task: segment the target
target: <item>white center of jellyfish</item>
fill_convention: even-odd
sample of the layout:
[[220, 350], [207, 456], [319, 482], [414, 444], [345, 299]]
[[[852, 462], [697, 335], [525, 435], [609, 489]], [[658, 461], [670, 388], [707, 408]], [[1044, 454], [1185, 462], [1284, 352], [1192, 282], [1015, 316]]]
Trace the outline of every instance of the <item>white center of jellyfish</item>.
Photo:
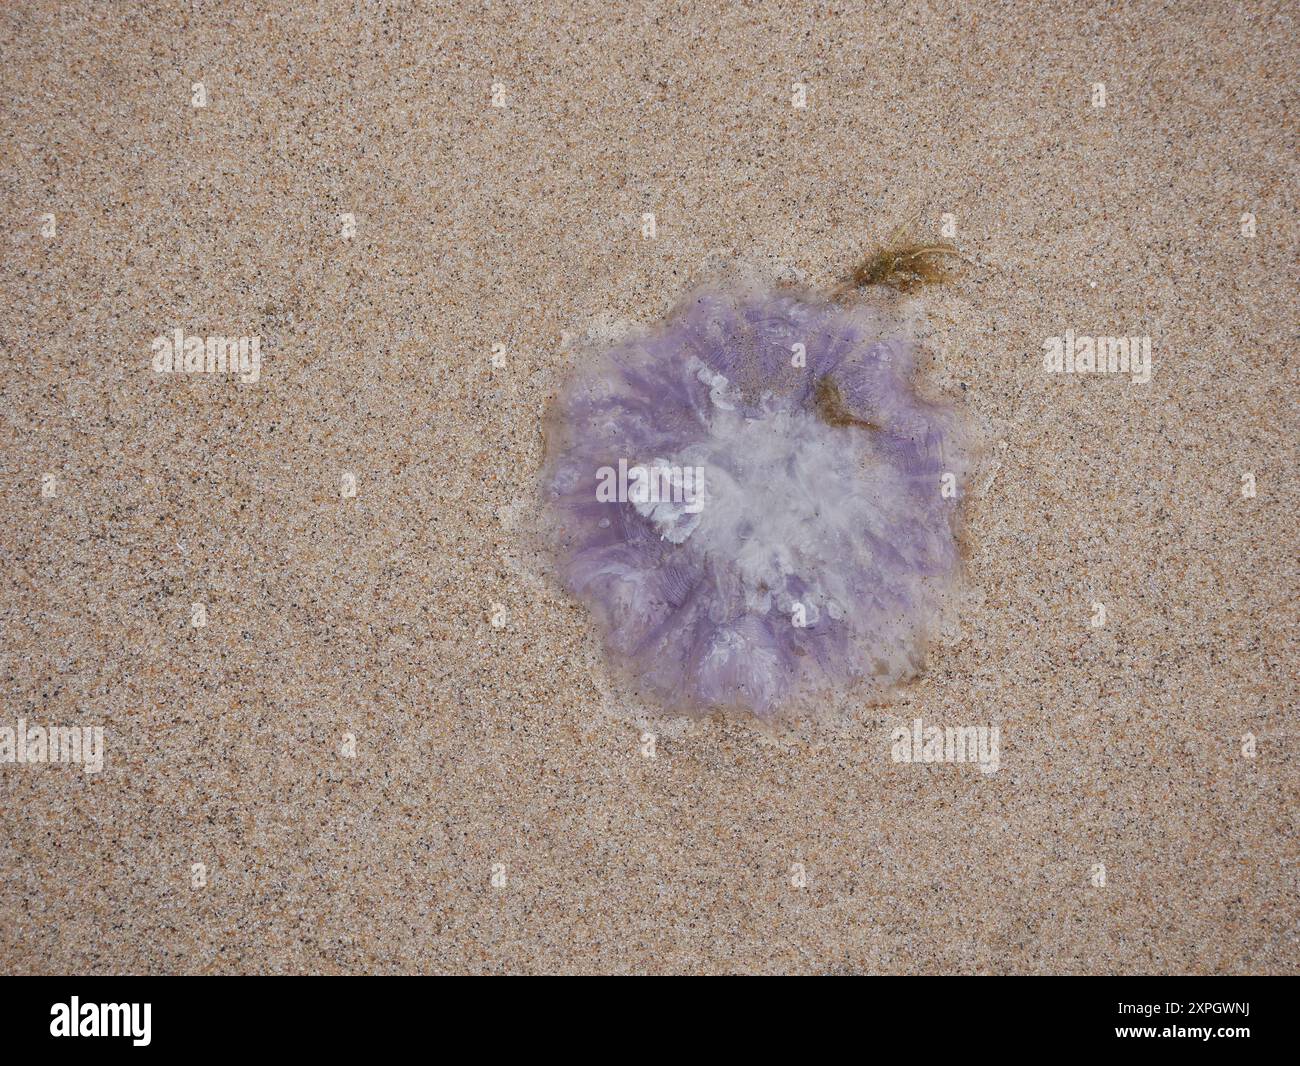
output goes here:
[[[761, 416], [747, 419], [726, 396], [726, 382], [716, 378], [709, 383], [712, 397], [707, 439], [682, 449], [678, 454], [646, 463], [666, 483], [686, 470], [702, 471], [703, 486], [659, 502], [636, 504], [638, 511], [650, 519], [665, 539], [710, 559], [726, 600], [742, 599], [747, 609], [764, 616], [774, 609], [804, 625], [814, 625], [823, 611], [836, 620], [853, 593], [837, 575], [871, 570], [865, 534], [885, 530], [889, 514], [903, 502], [903, 488], [887, 466], [871, 462], [869, 430], [830, 426], [810, 411], [776, 409], [769, 399]], [[798, 579], [804, 589], [797, 597], [788, 590], [790, 579]]]

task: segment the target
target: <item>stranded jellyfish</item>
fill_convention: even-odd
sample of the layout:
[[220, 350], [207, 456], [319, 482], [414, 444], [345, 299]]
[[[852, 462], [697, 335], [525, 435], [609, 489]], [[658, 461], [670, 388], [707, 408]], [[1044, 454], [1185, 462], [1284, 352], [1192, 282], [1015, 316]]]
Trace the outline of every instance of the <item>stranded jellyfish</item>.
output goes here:
[[660, 708], [689, 713], [742, 710], [766, 719], [808, 710], [828, 688], [862, 684], [878, 694], [918, 674], [929, 638], [955, 595], [960, 569], [957, 513], [971, 460], [965, 424], [953, 409], [919, 395], [913, 378], [919, 345], [895, 291], [919, 286], [948, 248], [882, 253], [855, 272], [854, 285], [832, 297], [800, 289], [736, 280], [704, 287], [687, 297], [668, 318], [584, 358], [554, 403], [548, 428], [544, 510], [561, 582], [592, 612], [604, 638], [606, 653], [626, 684]]

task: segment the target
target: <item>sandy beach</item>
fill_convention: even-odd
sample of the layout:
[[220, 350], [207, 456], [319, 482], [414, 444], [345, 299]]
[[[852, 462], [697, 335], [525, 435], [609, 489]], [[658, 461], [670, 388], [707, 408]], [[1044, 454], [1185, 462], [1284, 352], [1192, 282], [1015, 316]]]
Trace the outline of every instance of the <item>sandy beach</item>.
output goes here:
[[[0, 744], [0, 973], [1289, 974], [1300, 972], [1296, 428], [1296, 8], [1282, 3], [342, 3], [15, 3], [0, 8], [0, 198], [7, 221], [0, 271], [1, 678]], [[951, 239], [970, 260], [958, 279], [923, 295], [930, 331], [924, 383], [985, 428], [988, 456], [966, 502], [967, 588], [956, 631], [932, 649], [926, 672], [884, 705], [846, 697], [831, 713], [772, 731], [738, 718], [651, 718], [626, 698], [589, 615], [533, 559], [531, 528], [547, 409], [592, 330], [655, 322], [721, 264], [739, 264], [827, 292], [897, 228]], [[915, 724], [998, 727], [999, 767], [896, 761], [890, 736]], [[1150, 374], [1049, 372], [1043, 358], [1063, 339], [1147, 338]], [[224, 372], [159, 372], [155, 359], [194, 338], [229, 340]], [[49, 760], [52, 729], [78, 730], [78, 758]]]

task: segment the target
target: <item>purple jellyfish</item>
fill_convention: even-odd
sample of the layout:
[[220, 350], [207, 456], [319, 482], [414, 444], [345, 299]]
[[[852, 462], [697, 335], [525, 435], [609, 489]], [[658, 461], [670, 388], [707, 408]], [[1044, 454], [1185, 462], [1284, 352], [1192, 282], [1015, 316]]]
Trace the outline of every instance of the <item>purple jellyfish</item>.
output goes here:
[[562, 582], [593, 613], [604, 633], [606, 653], [636, 687], [663, 709], [693, 713], [741, 710], [766, 718], [793, 713], [829, 687], [863, 682], [879, 694], [920, 671], [927, 640], [956, 587], [960, 569], [957, 510], [970, 461], [962, 422], [952, 411], [918, 397], [912, 383], [916, 345], [885, 300], [866, 294], [845, 305], [793, 289], [730, 283], [694, 293], [669, 319], [613, 347], [579, 370], [559, 395], [552, 413], [544, 494]]

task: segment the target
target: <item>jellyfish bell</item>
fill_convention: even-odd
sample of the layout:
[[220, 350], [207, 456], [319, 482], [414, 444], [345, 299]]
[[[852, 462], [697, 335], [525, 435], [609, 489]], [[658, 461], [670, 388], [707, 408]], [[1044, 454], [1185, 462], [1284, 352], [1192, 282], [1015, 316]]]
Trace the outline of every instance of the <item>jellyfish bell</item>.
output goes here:
[[[549, 458], [543, 482], [544, 516], [560, 582], [595, 616], [610, 660], [634, 688], [663, 708], [690, 713], [739, 710], [767, 719], [800, 712], [826, 690], [859, 683], [880, 694], [917, 673], [929, 638], [961, 582], [959, 511], [964, 493], [943, 491], [948, 478], [961, 485], [973, 466], [972, 436], [958, 411], [920, 395], [913, 379], [918, 339], [893, 297], [870, 295], [850, 302], [801, 289], [732, 279], [694, 291], [667, 319], [608, 345], [580, 363], [554, 402]], [[653, 501], [633, 483], [659, 486]]]

